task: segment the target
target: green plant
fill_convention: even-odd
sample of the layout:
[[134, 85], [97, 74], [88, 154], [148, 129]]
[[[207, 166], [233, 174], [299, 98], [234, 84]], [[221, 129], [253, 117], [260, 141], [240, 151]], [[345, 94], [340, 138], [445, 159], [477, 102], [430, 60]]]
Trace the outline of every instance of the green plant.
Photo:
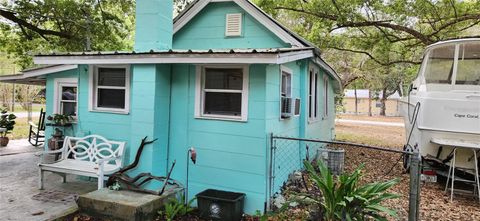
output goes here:
[[5, 128], [5, 131], [2, 131], [0, 135], [2, 137], [6, 137], [7, 134], [11, 132], [14, 128], [16, 116], [13, 114], [8, 114], [6, 109], [5, 109], [1, 111], [0, 122], [0, 128]]
[[268, 221], [269, 215], [267, 213], [261, 214], [263, 213], [259, 210], [256, 210], [255, 215], [255, 219], [256, 217], [258, 221]]
[[121, 186], [119, 182], [115, 182], [112, 186], [109, 187], [110, 190], [118, 191], [121, 190]]
[[318, 163], [318, 173], [310, 162], [305, 161], [304, 164], [309, 174], [322, 194], [321, 196], [310, 194], [305, 195], [312, 200], [323, 209], [323, 216], [326, 221], [341, 220], [366, 220], [370, 219], [377, 220], [386, 220], [383, 214], [387, 214], [396, 218], [397, 215], [395, 211], [381, 205], [382, 202], [388, 199], [398, 198], [398, 195], [386, 192], [386, 191], [400, 181], [395, 179], [389, 181], [370, 183], [362, 186], [358, 185], [362, 175], [363, 164], [350, 174], [343, 174], [338, 177], [336, 181], [333, 174], [329, 170], [320, 160]]
[[52, 116], [48, 116], [47, 119], [48, 120], [53, 122], [53, 124], [58, 125], [64, 125], [73, 121], [74, 120], [72, 116], [68, 115], [59, 114], [55, 114]]
[[174, 198], [167, 203], [164, 208], [164, 211], [159, 211], [158, 214], [163, 218], [168, 221], [172, 221], [177, 217], [181, 217], [186, 215], [194, 210], [191, 206], [195, 199], [195, 198], [191, 199], [187, 204], [184, 204], [185, 200], [185, 196], [181, 196], [182, 200], [180, 201], [176, 198]]

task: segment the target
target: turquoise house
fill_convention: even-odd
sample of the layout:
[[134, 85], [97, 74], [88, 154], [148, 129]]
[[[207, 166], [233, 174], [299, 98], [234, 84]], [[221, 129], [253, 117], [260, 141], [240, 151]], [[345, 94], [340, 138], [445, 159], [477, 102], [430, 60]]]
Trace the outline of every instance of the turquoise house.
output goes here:
[[151, 148], [146, 148], [139, 169], [161, 176], [166, 174], [173, 161], [178, 162], [173, 171], [173, 178], [184, 183], [186, 179], [187, 151], [193, 146], [198, 154], [197, 165], [190, 164], [190, 170], [188, 196], [193, 197], [197, 193], [209, 188], [246, 193], [245, 212], [263, 211], [269, 202], [268, 188], [270, 152], [269, 138], [271, 134], [295, 137], [329, 140], [334, 137], [334, 122], [335, 114], [334, 95], [340, 91], [340, 81], [333, 69], [320, 57], [320, 50], [273, 19], [248, 0], [197, 0], [172, 20], [173, 5], [172, 0], [137, 0], [135, 50], [127, 52], [94, 52], [39, 54], [34, 57], [34, 62], [46, 66], [26, 71], [20, 75], [1, 77], [0, 81], [33, 84], [46, 84], [47, 115], [55, 113], [75, 115], [75, 124], [67, 134], [75, 136], [98, 134], [109, 139], [128, 142], [125, 162], [132, 162], [142, 137], [159, 138]]

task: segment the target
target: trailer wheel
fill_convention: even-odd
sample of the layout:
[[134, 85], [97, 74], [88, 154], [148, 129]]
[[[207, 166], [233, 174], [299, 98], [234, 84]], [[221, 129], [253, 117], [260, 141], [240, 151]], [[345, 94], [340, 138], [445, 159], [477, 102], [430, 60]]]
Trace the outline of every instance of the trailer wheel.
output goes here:
[[[403, 156], [403, 167], [407, 173], [410, 171], [410, 154], [408, 154], [404, 153]], [[410, 145], [406, 144], [405, 146], [404, 144], [403, 151], [408, 152], [413, 152], [413, 148]]]

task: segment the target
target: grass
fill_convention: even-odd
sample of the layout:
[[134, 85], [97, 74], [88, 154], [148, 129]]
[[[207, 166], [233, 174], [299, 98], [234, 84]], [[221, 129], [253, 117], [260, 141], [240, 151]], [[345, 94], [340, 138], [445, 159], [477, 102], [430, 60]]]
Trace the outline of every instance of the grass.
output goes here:
[[369, 145], [384, 147], [389, 145], [391, 144], [382, 137], [373, 137], [356, 134], [342, 131], [338, 131], [336, 134], [336, 139], [340, 141], [350, 142], [355, 143], [359, 143]]
[[[29, 128], [28, 118], [18, 118], [15, 120], [16, 122], [15, 126], [13, 130], [8, 136], [11, 139], [23, 139], [28, 138]], [[38, 121], [38, 119], [33, 119], [35, 120], [34, 122]]]
[[[39, 111], [43, 108], [45, 111], [45, 104], [33, 104], [32, 107], [32, 112], [41, 112]], [[26, 112], [29, 110], [24, 109], [20, 104], [16, 104], [13, 112], [14, 113]], [[4, 109], [7, 107], [2, 107], [0, 108]], [[9, 107], [8, 109], [9, 111], [11, 107]]]

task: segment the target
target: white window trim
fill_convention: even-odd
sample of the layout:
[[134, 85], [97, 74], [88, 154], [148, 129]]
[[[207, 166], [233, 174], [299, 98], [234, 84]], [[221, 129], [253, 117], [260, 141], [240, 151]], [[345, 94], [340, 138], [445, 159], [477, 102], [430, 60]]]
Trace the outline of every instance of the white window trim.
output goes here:
[[330, 87], [328, 76], [324, 75], [323, 78], [323, 87], [324, 85], [323, 94], [323, 119], [325, 120], [329, 115], [329, 95], [329, 85]]
[[281, 65], [280, 68], [280, 77], [279, 84], [280, 82], [279, 93], [279, 98], [280, 98], [279, 102], [279, 106], [280, 120], [288, 120], [291, 118], [282, 118], [282, 100], [281, 102], [282, 96], [282, 87], [283, 81], [282, 83], [283, 78], [283, 74], [284, 72], [290, 75], [290, 94], [289, 94], [285, 97], [288, 97], [292, 99], [292, 117], [296, 117], [300, 115], [294, 115], [294, 108], [295, 110], [294, 103], [294, 99], [292, 95], [292, 93], [293, 87], [292, 89], [293, 81], [293, 71], [289, 68], [283, 65]]
[[[319, 95], [318, 80], [320, 75], [319, 68], [315, 67], [314, 65], [310, 65], [308, 73], [307, 81], [308, 85], [307, 98], [308, 96], [307, 104], [308, 110], [307, 114], [308, 118], [308, 123], [313, 123], [317, 122], [321, 120], [321, 118], [319, 115]], [[317, 78], [317, 85], [313, 87], [313, 91], [311, 95], [310, 96], [310, 92], [312, 85], [315, 85], [315, 75]], [[313, 75], [310, 75], [310, 72], [313, 72]], [[312, 113], [312, 115], [310, 118], [310, 113]], [[311, 79], [313, 76], [313, 80]], [[312, 102], [309, 101], [311, 100]]]
[[[248, 118], [248, 113], [249, 81], [249, 65], [197, 65], [196, 69], [195, 94], [195, 118], [200, 119], [222, 120], [229, 121], [234, 121], [247, 122]], [[208, 114], [204, 114], [204, 88], [204, 74], [206, 68], [243, 68], [243, 87], [241, 91], [242, 95], [241, 116], [231, 116]], [[210, 90], [208, 91], [217, 92], [226, 92], [223, 90]], [[233, 90], [227, 90], [230, 92]]]
[[[120, 114], [129, 114], [130, 108], [130, 99], [131, 83], [130, 85], [131, 74], [130, 65], [90, 65], [89, 68], [89, 112], [98, 112]], [[120, 89], [125, 89], [125, 109], [109, 108], [102, 108], [97, 106], [98, 86], [96, 84], [98, 76], [98, 68], [126, 68], [126, 77], [125, 81], [126, 83], [125, 87], [103, 86], [101, 88]]]
[[54, 89], [53, 110], [54, 114], [60, 114], [61, 112], [60, 107], [61, 97], [62, 93], [60, 88], [64, 86], [78, 87], [77, 88], [76, 101], [77, 105], [76, 106], [76, 110], [77, 116], [73, 117], [76, 122], [78, 115], [78, 109], [79, 103], [78, 90], [79, 92], [78, 83], [78, 79], [76, 78], [56, 78], [54, 81]]

